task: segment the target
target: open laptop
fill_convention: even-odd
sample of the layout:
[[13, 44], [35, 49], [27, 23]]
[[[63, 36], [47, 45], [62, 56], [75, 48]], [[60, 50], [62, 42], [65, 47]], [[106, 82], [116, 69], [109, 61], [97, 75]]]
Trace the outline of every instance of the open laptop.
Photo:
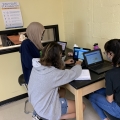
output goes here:
[[80, 60], [78, 59], [84, 60], [84, 58], [83, 53], [91, 51], [89, 50], [91, 49], [77, 47], [74, 47], [73, 54], [73, 58], [75, 61]]
[[62, 56], [65, 56], [65, 52], [67, 44], [67, 42], [60, 41], [56, 42], [62, 46]]
[[90, 51], [90, 49], [86, 48], [74, 47], [73, 50], [73, 57], [74, 63], [67, 66], [73, 67], [75, 64], [75, 62], [79, 60], [80, 59], [83, 61], [82, 64], [83, 67], [85, 65], [84, 60], [83, 53]]
[[103, 73], [111, 69], [112, 69], [113, 66], [112, 65], [110, 62], [106, 61], [103, 60], [103, 57], [100, 49], [96, 50], [95, 50], [88, 52], [87, 52], [83, 54], [86, 66], [91, 70], [96, 73], [99, 74]]

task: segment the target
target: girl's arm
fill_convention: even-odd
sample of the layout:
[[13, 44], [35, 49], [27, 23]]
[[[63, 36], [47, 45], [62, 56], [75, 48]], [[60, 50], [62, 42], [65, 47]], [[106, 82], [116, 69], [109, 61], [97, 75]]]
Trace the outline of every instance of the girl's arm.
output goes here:
[[56, 78], [54, 80], [55, 84], [54, 82], [54, 87], [57, 87], [68, 83], [72, 81], [73, 80], [74, 80], [79, 77], [82, 71], [82, 69], [81, 65], [76, 65], [70, 69], [61, 70], [57, 69], [56, 70], [55, 69], [56, 73], [54, 73]]
[[107, 94], [106, 98], [109, 103], [112, 103], [114, 101], [113, 96], [113, 94], [109, 96]]

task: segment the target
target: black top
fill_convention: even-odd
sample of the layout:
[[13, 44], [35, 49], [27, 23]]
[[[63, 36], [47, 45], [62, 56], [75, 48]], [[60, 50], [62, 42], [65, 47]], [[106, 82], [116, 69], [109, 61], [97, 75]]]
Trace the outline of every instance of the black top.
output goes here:
[[32, 68], [32, 59], [35, 58], [40, 58], [40, 52], [34, 44], [28, 39], [27, 39], [23, 41], [20, 48], [21, 57], [21, 61], [22, 67], [24, 78], [26, 83], [28, 84], [30, 75]]
[[108, 96], [114, 94], [114, 100], [120, 107], [120, 68], [118, 67], [116, 67], [107, 72], [105, 77], [106, 83], [106, 93]]

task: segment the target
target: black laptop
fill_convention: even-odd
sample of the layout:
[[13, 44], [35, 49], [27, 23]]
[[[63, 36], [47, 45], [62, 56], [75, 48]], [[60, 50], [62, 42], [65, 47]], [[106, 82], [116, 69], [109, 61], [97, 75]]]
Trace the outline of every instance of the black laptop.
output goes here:
[[65, 56], [65, 52], [67, 44], [67, 42], [60, 41], [56, 42], [62, 46], [62, 56]]
[[96, 50], [95, 50], [88, 52], [87, 52], [83, 54], [84, 56], [85, 63], [88, 68], [94, 72], [98, 74], [104, 73], [105, 72], [111, 69], [112, 69], [113, 66], [112, 65], [110, 62], [106, 61], [103, 60], [103, 57], [100, 49]]
[[77, 47], [74, 47], [73, 54], [73, 60], [78, 61], [79, 59], [84, 60], [83, 53], [91, 51], [89, 50], [91, 49]]
[[84, 60], [83, 53], [90, 51], [90, 49], [86, 48], [74, 47], [73, 50], [73, 58], [74, 62], [73, 64], [69, 64], [68, 66], [73, 67], [75, 64], [75, 62], [79, 60], [80, 58], [83, 62], [82, 63], [82, 66], [86, 65], [84, 64]]

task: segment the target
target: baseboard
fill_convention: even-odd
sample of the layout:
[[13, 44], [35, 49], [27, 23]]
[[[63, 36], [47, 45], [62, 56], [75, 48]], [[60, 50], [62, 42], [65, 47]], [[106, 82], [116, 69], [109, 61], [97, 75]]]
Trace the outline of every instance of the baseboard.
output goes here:
[[20, 100], [29, 96], [28, 95], [27, 93], [20, 95], [6, 100], [0, 102], [0, 106], [10, 103], [15, 101]]

